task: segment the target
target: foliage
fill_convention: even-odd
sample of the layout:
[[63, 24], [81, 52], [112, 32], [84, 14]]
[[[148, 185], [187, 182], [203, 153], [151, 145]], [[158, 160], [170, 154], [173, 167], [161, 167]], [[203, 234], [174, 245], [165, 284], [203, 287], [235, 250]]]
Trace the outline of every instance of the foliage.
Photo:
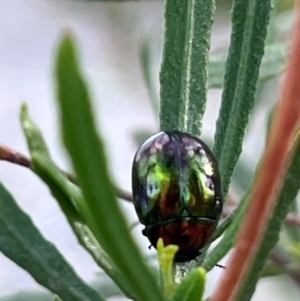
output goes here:
[[[114, 283], [105, 282], [96, 290], [81, 279], [55, 246], [43, 237], [28, 215], [19, 207], [11, 194], [0, 183], [0, 251], [32, 275], [37, 282], [51, 291], [53, 295], [17, 294], [11, 298], [0, 298], [0, 300], [85, 300], [104, 300], [111, 295], [120, 294], [134, 300], [203, 300], [206, 275], [234, 246], [251, 201], [251, 197], [260, 169], [247, 166], [243, 160], [239, 160], [253, 107], [261, 103], [261, 92], [269, 81], [279, 76], [284, 69], [287, 46], [276, 41], [276, 27], [274, 20], [280, 15], [277, 0], [270, 24], [271, 1], [235, 0], [233, 4], [231, 41], [228, 52], [209, 57], [210, 39], [215, 10], [215, 2], [204, 0], [183, 1], [179, 0], [165, 0], [165, 38], [160, 79], [160, 107], [153, 82], [150, 62], [150, 43], [144, 42], [142, 50], [142, 66], [154, 109], [160, 108], [160, 130], [182, 130], [199, 137], [202, 130], [202, 120], [207, 102], [207, 88], [223, 88], [222, 101], [216, 128], [213, 151], [220, 166], [224, 202], [232, 197], [236, 200], [240, 197], [232, 194], [229, 184], [241, 190], [240, 202], [236, 201], [236, 210], [217, 229], [215, 239], [222, 237], [212, 250], [205, 249], [197, 260], [181, 266], [171, 266], [177, 247], [171, 246], [164, 247], [161, 240], [158, 246], [161, 279], [159, 284], [158, 277], [143, 257], [130, 234], [129, 227], [116, 199], [117, 189], [113, 183], [108, 169], [104, 143], [97, 131], [93, 114], [93, 105], [88, 87], [77, 57], [77, 51], [71, 33], [65, 32], [57, 53], [55, 71], [57, 97], [63, 141], [71, 160], [76, 176], [72, 177], [61, 170], [53, 161], [42, 134], [30, 116], [26, 104], [21, 108], [21, 122], [31, 158], [26, 164], [47, 186], [58, 203], [79, 242], [92, 256], [95, 262]], [[286, 167], [286, 175], [277, 191], [279, 197], [266, 223], [266, 228], [252, 263], [247, 270], [247, 281], [239, 283], [234, 300], [250, 300], [259, 279], [265, 275], [278, 275], [284, 273], [299, 285], [300, 274], [292, 266], [299, 264], [299, 251], [300, 226], [283, 225], [287, 245], [277, 244], [282, 224], [289, 213], [296, 217], [298, 213], [296, 198], [300, 185], [300, 149], [295, 135], [294, 153]], [[5, 147], [0, 147], [0, 158], [20, 165], [15, 154]], [[271, 253], [289, 259], [285, 265], [269, 257]], [[104, 292], [112, 285], [112, 293]], [[267, 28], [275, 38], [267, 35]], [[177, 271], [184, 271], [178, 278]], [[288, 152], [292, 146], [287, 146]]]

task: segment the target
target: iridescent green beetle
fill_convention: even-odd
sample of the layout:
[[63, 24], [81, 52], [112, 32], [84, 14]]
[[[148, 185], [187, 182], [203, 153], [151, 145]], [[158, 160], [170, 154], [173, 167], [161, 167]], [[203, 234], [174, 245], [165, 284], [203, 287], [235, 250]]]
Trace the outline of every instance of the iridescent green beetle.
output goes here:
[[174, 244], [180, 246], [175, 258], [175, 262], [183, 262], [193, 259], [200, 254], [201, 249], [210, 242], [219, 220], [222, 209], [222, 203], [219, 173], [217, 163], [211, 151], [201, 140], [186, 133], [175, 131], [157, 133], [151, 137], [138, 149], [133, 161], [132, 174], [132, 180], [133, 202], [140, 222], [145, 225], [143, 233], [155, 247], [158, 239], [162, 238], [165, 245]]

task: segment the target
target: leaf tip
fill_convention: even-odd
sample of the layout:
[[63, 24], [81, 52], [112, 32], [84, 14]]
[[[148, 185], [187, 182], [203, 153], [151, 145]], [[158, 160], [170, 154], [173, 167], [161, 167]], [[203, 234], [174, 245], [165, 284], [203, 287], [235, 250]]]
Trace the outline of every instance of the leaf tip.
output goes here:
[[24, 120], [28, 117], [28, 105], [25, 101], [23, 104], [22, 102], [20, 113], [20, 119], [23, 124]]
[[68, 29], [66, 30], [65, 30], [62, 36], [61, 40], [59, 44], [58, 50], [57, 61], [57, 68], [64, 62], [71, 62], [75, 60], [75, 55], [76, 51], [75, 50], [75, 45], [73, 35], [71, 32], [72, 31]]

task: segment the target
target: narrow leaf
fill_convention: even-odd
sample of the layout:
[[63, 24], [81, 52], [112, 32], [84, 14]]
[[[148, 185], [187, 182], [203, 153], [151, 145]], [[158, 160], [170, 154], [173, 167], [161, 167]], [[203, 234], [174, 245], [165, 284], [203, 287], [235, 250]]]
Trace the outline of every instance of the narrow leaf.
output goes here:
[[185, 276], [175, 292], [174, 297], [173, 295], [172, 301], [201, 301], [204, 291], [206, 279], [206, 274], [204, 269], [202, 268], [196, 268], [186, 276]]
[[178, 246], [176, 245], [170, 245], [164, 246], [163, 239], [159, 238], [157, 245], [158, 258], [159, 262], [162, 281], [163, 286], [165, 293], [166, 296], [169, 296], [173, 294], [175, 289], [176, 285], [174, 281], [174, 270], [173, 272], [174, 267], [173, 264], [175, 255], [178, 250]]
[[83, 222], [82, 217], [87, 215], [87, 207], [79, 188], [69, 181], [66, 177], [55, 165], [52, 161], [42, 134], [38, 128], [31, 119], [28, 112], [27, 106], [23, 104], [20, 117], [22, 126], [27, 142], [32, 158], [31, 163], [31, 167], [36, 174], [41, 177], [43, 181], [50, 185], [51, 192], [58, 198], [61, 207], [69, 220], [73, 221], [71, 225], [75, 222]]
[[235, 243], [238, 232], [247, 207], [247, 197], [244, 197], [239, 204], [237, 208], [234, 212], [230, 218], [232, 221], [229, 227], [225, 233], [221, 240], [218, 244], [205, 258], [202, 266], [206, 271], [210, 271], [214, 266], [218, 264], [221, 259], [228, 253]]
[[66, 301], [81, 301], [85, 300], [95, 301], [99, 301], [103, 300], [98, 293], [83, 282], [76, 274], [56, 248], [55, 246], [44, 238], [32, 222], [28, 215], [23, 212], [18, 206], [13, 198], [0, 182], [0, 248], [1, 252], [31, 274], [36, 281], [54, 293], [58, 294]]
[[[259, 72], [259, 76], [258, 80], [261, 81], [269, 80], [279, 75], [283, 72], [285, 68], [285, 64], [287, 53], [287, 49], [286, 45], [282, 44], [266, 45]], [[209, 61], [209, 88], [222, 88], [224, 83], [223, 80], [225, 72], [225, 64], [227, 52], [217, 56], [211, 57]]]
[[222, 183], [223, 196], [226, 197], [231, 176], [239, 156], [242, 149], [242, 143], [248, 121], [254, 102], [254, 98], [260, 64], [264, 51], [264, 46], [271, 7], [271, 1], [247, 0], [236, 0], [234, 2], [232, 18], [233, 26], [228, 58], [226, 63], [224, 87], [220, 114], [217, 122], [217, 126], [213, 151], [219, 164]]
[[129, 232], [128, 227], [117, 203], [106, 163], [103, 144], [97, 133], [87, 89], [78, 67], [74, 46], [70, 36], [66, 35], [60, 46], [57, 61], [56, 72], [58, 88], [58, 102], [61, 112], [63, 138], [72, 160], [75, 171], [89, 209], [85, 219], [96, 238], [117, 267], [135, 290], [135, 294], [139, 300], [164, 300], [152, 274], [146, 266]]
[[26, 291], [21, 291], [14, 293], [3, 296], [0, 297], [0, 301], [51, 301], [51, 298], [52, 294], [48, 292], [27, 291]]
[[[299, 32], [300, 24], [300, 10], [298, 5], [297, 20], [294, 33], [294, 42], [282, 92], [280, 97], [281, 101], [279, 103], [273, 118], [270, 134], [268, 138], [265, 152], [254, 182], [249, 199], [249, 205], [238, 238], [235, 249], [231, 257], [228, 270], [226, 272], [226, 277], [222, 278], [218, 288], [210, 300], [249, 300], [254, 290], [253, 288], [258, 279], [256, 276], [264, 265], [267, 254], [274, 245], [278, 238], [279, 228], [283, 219], [295, 197], [289, 195], [289, 199], [285, 202], [279, 205], [285, 183], [285, 181], [291, 181], [295, 184], [297, 192], [299, 185], [299, 171], [295, 175], [289, 174], [299, 142], [300, 106], [299, 107], [300, 89], [298, 78], [300, 67], [300, 59], [299, 55], [300, 47], [300, 36]], [[293, 187], [287, 191], [294, 191]], [[296, 167], [300, 166], [298, 161]]]
[[78, 187], [71, 183], [64, 173], [53, 163], [41, 132], [31, 119], [28, 113], [27, 107], [24, 104], [21, 111], [21, 120], [23, 128], [29, 147], [32, 158], [31, 165], [33, 170], [48, 186], [52, 194], [56, 199], [67, 218], [70, 225], [82, 246], [90, 253], [98, 265], [110, 276], [129, 298], [134, 298], [134, 291], [130, 289], [130, 285], [127, 280], [113, 265], [110, 259], [100, 246], [98, 242], [88, 227], [84, 218], [87, 214], [87, 206]]
[[267, 227], [266, 234], [259, 247], [254, 261], [249, 269], [247, 280], [243, 282], [243, 287], [241, 287], [240, 292], [236, 299], [245, 301], [250, 300], [253, 293], [260, 274], [271, 250], [272, 250], [279, 239], [279, 235], [282, 224], [291, 207], [292, 204], [297, 195], [300, 188], [300, 143], [297, 148], [287, 174], [285, 178], [285, 182], [278, 201], [274, 210], [272, 217], [269, 222]]
[[210, 36], [215, 6], [213, 0], [194, 0], [190, 1], [174, 0], [166, 0], [165, 14], [166, 24], [163, 60], [160, 76], [161, 90], [161, 105], [160, 124], [161, 130], [179, 130], [192, 133], [197, 136], [201, 135], [202, 119], [205, 109], [207, 88], [207, 76], [208, 53], [210, 45]]
[[152, 107], [156, 117], [158, 118], [159, 112], [159, 97], [155, 86], [152, 69], [151, 52], [150, 44], [149, 38], [145, 38], [143, 42], [140, 51], [140, 59], [143, 73], [148, 92]]

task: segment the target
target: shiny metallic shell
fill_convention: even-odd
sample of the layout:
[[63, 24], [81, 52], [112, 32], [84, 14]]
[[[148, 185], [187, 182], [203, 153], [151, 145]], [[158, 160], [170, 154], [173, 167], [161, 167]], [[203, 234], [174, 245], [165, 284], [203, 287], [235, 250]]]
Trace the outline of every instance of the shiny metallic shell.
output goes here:
[[186, 133], [175, 131], [158, 133], [149, 138], [138, 150], [134, 158], [132, 169], [132, 180], [133, 202], [140, 221], [145, 227], [143, 232], [149, 239], [154, 248], [159, 237], [163, 239], [165, 245], [174, 244], [180, 246], [175, 258], [176, 261], [186, 261], [195, 258], [199, 252], [210, 240], [219, 220], [222, 209], [220, 178], [217, 163], [211, 151], [201, 140]]

